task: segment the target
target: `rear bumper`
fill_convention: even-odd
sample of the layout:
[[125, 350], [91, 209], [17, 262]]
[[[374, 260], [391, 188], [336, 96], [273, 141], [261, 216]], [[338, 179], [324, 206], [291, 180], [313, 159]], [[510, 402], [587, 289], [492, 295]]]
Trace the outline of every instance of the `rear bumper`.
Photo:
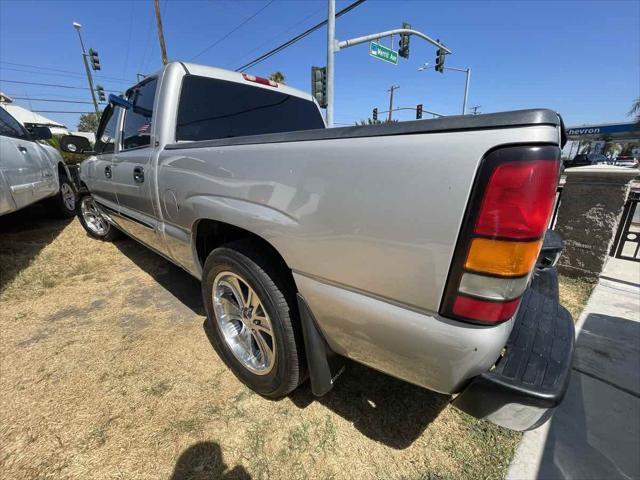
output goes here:
[[531, 286], [524, 296], [503, 354], [494, 368], [476, 377], [453, 402], [455, 406], [475, 417], [484, 419], [513, 430], [529, 430], [537, 427], [549, 419], [554, 409], [562, 400], [568, 386], [574, 347], [574, 326], [572, 317], [558, 302], [557, 274], [554, 268], [548, 268], [537, 272]]

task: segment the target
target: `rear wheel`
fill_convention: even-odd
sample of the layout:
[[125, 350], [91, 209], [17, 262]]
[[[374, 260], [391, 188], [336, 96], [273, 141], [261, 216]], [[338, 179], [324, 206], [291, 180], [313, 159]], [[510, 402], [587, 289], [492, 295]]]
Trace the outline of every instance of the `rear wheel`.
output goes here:
[[77, 210], [77, 214], [82, 225], [88, 234], [94, 238], [106, 241], [111, 241], [116, 239], [121, 233], [104, 218], [98, 209], [91, 195], [85, 195], [79, 199]]
[[239, 379], [256, 392], [270, 398], [278, 398], [286, 395], [296, 388], [304, 378], [305, 364], [294, 294], [286, 277], [268, 261], [248, 242], [242, 241], [212, 250], [205, 263], [202, 281], [202, 292], [213, 343], [218, 354]]

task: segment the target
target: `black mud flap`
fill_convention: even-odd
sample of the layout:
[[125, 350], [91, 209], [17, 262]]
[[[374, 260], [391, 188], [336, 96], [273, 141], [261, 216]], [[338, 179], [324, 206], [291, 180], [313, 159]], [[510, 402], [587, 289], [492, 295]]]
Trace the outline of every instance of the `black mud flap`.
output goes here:
[[544, 238], [542, 247], [536, 263], [536, 269], [546, 269], [555, 266], [561, 254], [564, 245], [561, 236], [556, 232], [552, 230], [547, 230]]
[[574, 348], [574, 325], [571, 314], [558, 303], [558, 292], [557, 273], [553, 267], [536, 272], [532, 284], [524, 295], [513, 329], [505, 347], [504, 353], [493, 369], [478, 376], [469, 385], [453, 402], [455, 406], [475, 417], [484, 419], [513, 430], [529, 430], [537, 427], [549, 419], [555, 407], [561, 402], [568, 387]]
[[329, 346], [317, 325], [312, 313], [303, 297], [297, 293], [297, 299], [302, 327], [311, 387], [312, 393], [316, 396], [323, 396], [332, 389], [337, 378], [341, 375], [345, 368], [344, 358], [333, 351]]

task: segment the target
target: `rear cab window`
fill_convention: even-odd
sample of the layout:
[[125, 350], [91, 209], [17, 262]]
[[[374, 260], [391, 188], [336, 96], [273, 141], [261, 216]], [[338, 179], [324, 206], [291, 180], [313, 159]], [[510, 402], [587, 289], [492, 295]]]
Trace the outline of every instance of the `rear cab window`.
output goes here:
[[183, 80], [179, 103], [176, 130], [176, 141], [191, 141], [208, 140], [271, 133], [325, 128], [320, 112], [314, 102], [285, 93], [276, 88], [270, 89], [234, 82], [192, 75], [186, 75]]

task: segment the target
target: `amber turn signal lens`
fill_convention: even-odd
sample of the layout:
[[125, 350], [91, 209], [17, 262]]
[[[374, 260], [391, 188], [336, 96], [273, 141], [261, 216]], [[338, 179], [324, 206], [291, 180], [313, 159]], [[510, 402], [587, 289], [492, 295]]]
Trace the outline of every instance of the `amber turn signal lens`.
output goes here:
[[472, 242], [465, 265], [465, 269], [483, 273], [505, 276], [519, 276], [528, 274], [533, 268], [540, 251], [542, 240], [527, 242], [519, 242], [496, 240], [481, 238], [474, 238]]

